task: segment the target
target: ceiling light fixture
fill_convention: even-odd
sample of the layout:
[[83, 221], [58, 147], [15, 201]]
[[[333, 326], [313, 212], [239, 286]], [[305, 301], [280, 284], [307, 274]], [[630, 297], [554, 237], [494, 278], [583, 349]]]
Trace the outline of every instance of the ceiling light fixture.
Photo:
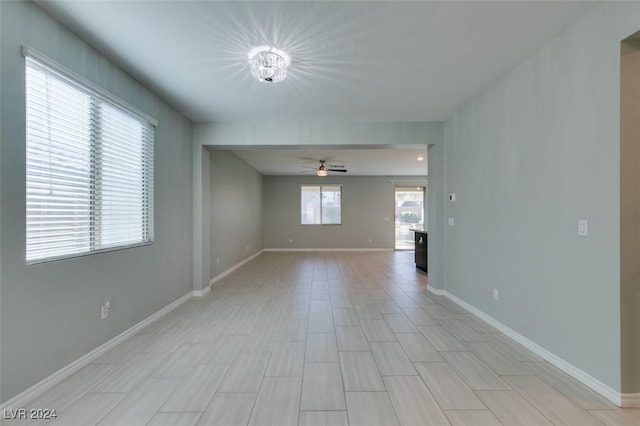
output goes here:
[[270, 46], [259, 46], [250, 50], [248, 54], [248, 59], [253, 77], [262, 82], [275, 83], [279, 82], [285, 79], [287, 74], [287, 68], [291, 62], [289, 56], [284, 52]]
[[324, 161], [321, 161], [321, 165], [318, 169], [316, 174], [320, 177], [325, 177], [328, 175], [328, 171], [324, 165]]
[[418, 156], [417, 159], [417, 161], [424, 161], [424, 157], [422, 156]]

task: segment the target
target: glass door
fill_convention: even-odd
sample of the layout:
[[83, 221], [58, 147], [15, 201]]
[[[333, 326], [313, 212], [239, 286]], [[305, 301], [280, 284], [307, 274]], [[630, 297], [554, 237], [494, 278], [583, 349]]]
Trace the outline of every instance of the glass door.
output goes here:
[[411, 229], [426, 230], [425, 224], [426, 212], [424, 200], [425, 200], [426, 187], [413, 187], [407, 188], [395, 187], [395, 250], [414, 250], [414, 233]]

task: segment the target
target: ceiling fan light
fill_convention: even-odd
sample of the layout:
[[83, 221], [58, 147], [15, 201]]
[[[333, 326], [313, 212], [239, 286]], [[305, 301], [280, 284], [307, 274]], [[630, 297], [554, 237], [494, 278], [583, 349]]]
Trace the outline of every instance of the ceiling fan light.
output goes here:
[[326, 177], [328, 175], [328, 171], [325, 169], [319, 169], [316, 174], [320, 177]]
[[259, 46], [250, 50], [248, 54], [248, 59], [252, 75], [260, 82], [276, 83], [285, 80], [287, 73], [287, 68], [290, 64], [290, 57], [284, 52], [270, 46]]

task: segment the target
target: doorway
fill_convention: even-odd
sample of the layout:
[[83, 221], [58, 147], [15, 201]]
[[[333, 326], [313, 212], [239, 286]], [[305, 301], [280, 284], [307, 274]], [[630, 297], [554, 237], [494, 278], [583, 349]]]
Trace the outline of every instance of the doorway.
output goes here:
[[621, 358], [621, 386], [624, 407], [624, 395], [635, 395], [636, 407], [640, 400], [640, 337], [637, 330], [640, 325], [640, 284], [638, 278], [640, 274], [640, 265], [638, 261], [640, 254], [640, 193], [637, 188], [640, 176], [640, 31], [630, 37], [622, 41], [621, 48], [620, 75], [620, 250], [620, 310]]
[[426, 217], [425, 201], [426, 197], [426, 186], [420, 186], [416, 187], [395, 187], [395, 250], [415, 250], [414, 237], [414, 233], [411, 229], [427, 230], [425, 221]]

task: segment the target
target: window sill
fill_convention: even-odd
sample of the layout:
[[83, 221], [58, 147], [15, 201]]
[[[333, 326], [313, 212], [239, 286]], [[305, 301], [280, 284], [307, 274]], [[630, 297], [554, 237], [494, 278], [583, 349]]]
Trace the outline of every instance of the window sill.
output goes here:
[[139, 243], [124, 246], [120, 246], [90, 251], [91, 252], [76, 253], [40, 259], [28, 260], [26, 261], [26, 265], [29, 266], [58, 261], [66, 260], [111, 252], [152, 245], [154, 241], [149, 241], [151, 242]]

